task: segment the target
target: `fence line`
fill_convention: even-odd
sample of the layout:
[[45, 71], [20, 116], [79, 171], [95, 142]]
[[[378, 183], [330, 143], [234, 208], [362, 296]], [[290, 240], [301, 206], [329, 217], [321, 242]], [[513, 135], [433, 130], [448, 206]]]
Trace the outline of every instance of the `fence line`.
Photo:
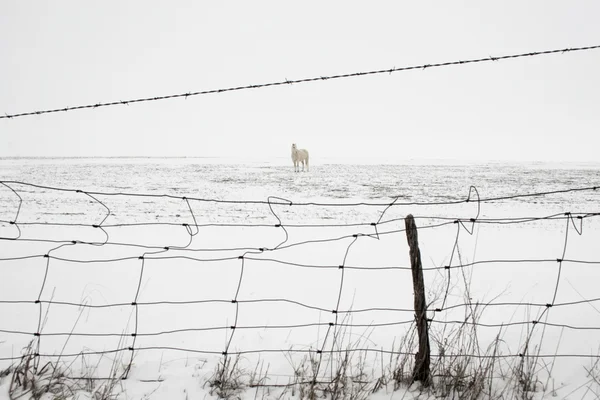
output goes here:
[[79, 110], [130, 104], [179, 98], [186, 98], [196, 96], [270, 87], [349, 78], [374, 75], [389, 74], [396, 72], [412, 70], [422, 70], [441, 67], [472, 64], [545, 55], [594, 50], [600, 48], [600, 45], [576, 47], [522, 53], [452, 61], [391, 68], [326, 76], [322, 76], [300, 79], [279, 81], [216, 89], [142, 98], [74, 106], [11, 114], [0, 115], [0, 119], [9, 119], [21, 117]]
[[[414, 216], [415, 220], [435, 220], [448, 221], [442, 224], [436, 224], [423, 226], [419, 229], [435, 228], [445, 225], [457, 223], [492, 224], [502, 225], [519, 224], [530, 222], [537, 222], [545, 220], [559, 220], [568, 219], [573, 222], [576, 218], [581, 225], [583, 219], [598, 216], [600, 212], [574, 212], [572, 213], [557, 213], [546, 216], [509, 217], [505, 218], [466, 218], [445, 217], [430, 215]], [[286, 228], [332, 228], [355, 227], [366, 227], [382, 225], [401, 221], [403, 218], [394, 218], [379, 222], [365, 222], [330, 224], [299, 224], [285, 223]], [[0, 218], [0, 223], [24, 226], [80, 227], [96, 228], [95, 224], [20, 221], [6, 220]], [[193, 225], [198, 228], [222, 227], [225, 228], [279, 228], [280, 224], [240, 223], [205, 223]], [[134, 222], [132, 223], [102, 224], [102, 228], [146, 227], [150, 226], [183, 227], [189, 226], [188, 224], [165, 222]], [[403, 232], [405, 229], [396, 229], [388, 233], [394, 233]], [[77, 241], [77, 243], [84, 244], [91, 244], [93, 242]], [[17, 238], [0, 238], [0, 240], [8, 240]], [[112, 241], [110, 244], [119, 244]]]
[[[342, 308], [341, 303], [346, 271], [356, 270], [371, 272], [390, 270], [409, 272], [410, 266], [394, 265], [354, 265], [347, 262], [354, 246], [361, 238], [380, 239], [386, 235], [405, 232], [405, 228], [378, 231], [377, 226], [401, 221], [401, 218], [383, 219], [391, 207], [424, 205], [431, 206], [476, 203], [477, 215], [473, 218], [457, 218], [417, 215], [414, 219], [443, 221], [418, 228], [434, 230], [452, 225], [457, 226], [449, 261], [441, 266], [424, 267], [422, 271], [441, 272], [446, 274], [442, 304], [427, 304], [428, 323], [433, 326], [468, 325], [494, 329], [515, 326], [529, 326], [526, 344], [537, 329], [551, 327], [579, 331], [600, 331], [600, 326], [548, 322], [548, 314], [553, 309], [599, 302], [600, 298], [556, 302], [563, 269], [567, 265], [600, 265], [600, 261], [566, 257], [570, 229], [583, 236], [584, 220], [596, 220], [600, 212], [556, 213], [541, 217], [480, 218], [481, 206], [486, 203], [526, 198], [597, 191], [598, 186], [594, 186], [485, 198], [480, 198], [476, 188], [470, 186], [468, 196], [463, 200], [439, 202], [400, 202], [352, 203], [333, 203], [293, 202], [273, 197], [267, 200], [235, 201], [134, 193], [105, 193], [52, 187], [12, 181], [0, 181], [18, 200], [13, 219], [0, 218], [0, 227], [19, 229], [17, 235], [0, 237], [1, 243], [17, 243], [48, 244], [52, 247], [43, 253], [9, 257], [0, 256], [0, 263], [41, 259], [45, 262], [43, 279], [36, 297], [28, 299], [0, 299], [0, 305], [38, 305], [35, 331], [11, 328], [5, 319], [0, 326], [1, 333], [32, 337], [36, 341], [33, 356], [37, 366], [42, 358], [57, 359], [128, 352], [130, 356], [124, 379], [130, 371], [135, 354], [149, 351], [170, 350], [199, 354], [224, 356], [225, 361], [232, 356], [248, 354], [281, 353], [283, 349], [263, 348], [232, 350], [232, 344], [237, 331], [266, 330], [293, 330], [323, 327], [326, 333], [313, 348], [289, 350], [293, 353], [317, 355], [317, 372], [327, 368], [325, 355], [338, 354], [349, 350], [336, 348], [343, 329], [414, 325], [414, 319], [410, 316], [402, 320], [396, 319], [383, 322], [359, 323], [348, 322], [340, 317], [374, 312], [414, 314], [414, 309], [392, 307]], [[529, 302], [450, 302], [452, 271], [463, 271], [467, 268], [497, 265], [514, 265], [557, 264], [556, 277], [552, 296], [547, 303]], [[233, 296], [212, 299], [139, 301], [147, 261], [182, 260], [206, 263], [239, 262], [239, 274], [233, 277], [237, 282]], [[464, 262], [460, 252], [461, 231], [473, 236], [475, 225], [519, 225], [534, 222], [551, 222], [562, 221], [566, 227], [560, 257], [531, 258], [481, 259]], [[46, 298], [48, 275], [53, 263], [58, 261], [77, 264], [118, 263], [124, 261], [139, 261], [135, 290], [130, 302], [115, 302], [95, 305], [82, 301], [60, 301]], [[325, 271], [338, 271], [337, 282], [331, 289], [336, 295], [333, 302], [327, 305], [311, 304], [289, 298], [269, 298], [247, 299], [240, 295], [248, 262], [265, 264], [272, 263], [288, 268], [306, 268]], [[86, 195], [94, 204], [100, 204], [106, 211], [97, 223], [84, 224], [20, 221], [23, 199], [19, 192], [25, 190], [34, 191], [67, 192]], [[117, 332], [44, 331], [44, 306], [47, 310], [52, 305], [91, 310], [132, 306], [134, 318], [133, 328]], [[235, 317], [232, 324], [157, 330], [139, 330], [140, 309], [161, 305], [178, 306], [200, 304], [230, 304]], [[104, 224], [112, 214], [107, 200], [99, 200], [101, 196], [107, 197], [122, 196], [177, 199], [185, 201], [193, 223], [140, 223]], [[274, 205], [296, 207], [339, 207], [358, 206], [385, 207], [378, 221], [340, 224], [288, 224], [283, 222]], [[272, 247], [193, 248], [193, 240], [205, 227], [241, 228], [251, 227], [274, 228], [285, 234], [285, 239]], [[190, 202], [204, 202], [267, 205], [277, 224], [199, 224]], [[329, 321], [291, 324], [238, 324], [241, 311], [240, 304], [281, 303], [326, 313], [332, 317]], [[184, 227], [190, 239], [185, 246], [149, 245], [110, 241], [111, 228], [147, 227]], [[219, 349], [198, 349], [173, 346], [136, 346], [138, 338], [207, 331], [222, 331], [228, 333], [225, 345]], [[496, 323], [485, 323], [472, 320], [457, 320], [437, 318], [440, 313], [463, 308], [477, 308], [523, 307], [539, 309], [535, 318]], [[104, 350], [54, 354], [41, 351], [42, 337], [116, 337], [131, 340], [130, 344]], [[295, 262], [276, 257], [285, 249], [312, 244], [342, 242], [344, 251], [342, 262], [337, 264]], [[37, 237], [22, 237], [21, 226], [60, 228], [65, 227], [82, 227], [102, 230], [106, 237], [106, 241], [56, 240]], [[141, 251], [137, 255], [117, 257], [84, 259], [55, 255], [60, 250], [85, 246], [106, 247], [115, 246]], [[305, 228], [360, 228], [374, 228], [374, 233], [356, 233], [319, 239], [290, 242], [289, 230]], [[571, 353], [542, 354], [538, 352], [534, 358], [571, 358], [594, 359], [599, 355]], [[349, 351], [409, 356], [412, 352], [360, 347]], [[522, 359], [531, 356], [529, 347], [525, 347], [507, 354], [496, 354], [492, 357]], [[435, 358], [460, 357], [486, 358], [492, 355], [439, 353], [431, 356]], [[188, 255], [195, 252], [230, 252], [230, 256], [200, 257]], [[26, 356], [0, 357], [0, 361], [17, 361]], [[186, 255], [168, 255], [173, 250]]]
[[[467, 197], [462, 200], [450, 201], [412, 202], [404, 202], [398, 201], [400, 197], [391, 197], [395, 199], [390, 202], [331, 202], [327, 203], [319, 202], [294, 202], [285, 199], [273, 197], [280, 201], [262, 200], [227, 200], [212, 198], [202, 198], [190, 196], [178, 196], [167, 194], [158, 194], [123, 192], [104, 192], [48, 186], [19, 181], [5, 180], [0, 183], [14, 192], [19, 198], [20, 203], [22, 203], [22, 199], [18, 194], [10, 185], [19, 185], [32, 188], [43, 189], [60, 192], [80, 193], [88, 195], [99, 196], [119, 196], [174, 199], [188, 201], [209, 202], [221, 204], [245, 204], [264, 205], [307, 206], [334, 207], [356, 207], [360, 206], [377, 207], [408, 206], [426, 206], [455, 205], [463, 203], [475, 202], [480, 203], [548, 196], [558, 194], [566, 194], [580, 192], [600, 190], [600, 186], [595, 185], [538, 192], [509, 195], [484, 198], [480, 198], [474, 186], [470, 186]], [[477, 196], [477, 200], [471, 200], [471, 194], [473, 191]], [[105, 207], [104, 203], [92, 197], [97, 202]], [[17, 211], [17, 217], [20, 210], [20, 205]]]
[[[600, 302], [600, 297], [596, 298], [575, 301], [554, 303], [512, 302], [466, 302], [454, 304], [446, 307], [442, 310], [441, 308], [430, 309], [428, 310], [437, 312], [462, 307], [474, 307], [483, 306], [487, 308], [492, 307], [560, 307], [594, 303], [595, 302]], [[360, 309], [343, 309], [337, 311], [316, 306], [293, 300], [280, 298], [264, 298], [266, 299], [236, 300], [241, 304], [248, 303], [279, 302], [288, 303], [311, 309], [328, 313], [349, 314], [356, 314], [366, 312], [380, 311], [391, 312], [408, 312], [413, 313], [415, 309], [403, 308], [373, 307]], [[182, 305], [216, 303], [231, 303], [232, 299], [208, 299], [207, 300], [169, 301], [138, 302], [137, 306], [174, 305]], [[82, 303], [47, 300], [39, 300], [41, 304], [68, 306], [79, 308], [108, 308], [130, 306], [132, 303], [110, 303], [98, 305]], [[0, 304], [37, 304], [37, 300], [0, 300]], [[1, 330], [3, 332], [18, 332], [27, 335], [37, 335], [37, 332], [25, 332]], [[111, 335], [126, 336], [128, 334], [116, 333]], [[63, 335], [67, 333], [52, 333], [52, 335]], [[81, 334], [75, 333], [68, 333], [76, 336]], [[47, 333], [41, 333], [39, 334], [51, 335]]]

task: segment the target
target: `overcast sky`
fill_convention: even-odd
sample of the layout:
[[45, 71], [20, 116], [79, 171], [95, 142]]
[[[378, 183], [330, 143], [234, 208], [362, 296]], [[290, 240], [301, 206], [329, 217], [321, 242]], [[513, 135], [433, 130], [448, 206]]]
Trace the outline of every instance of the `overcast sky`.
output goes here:
[[[600, 1], [507, 0], [494, 2], [466, 1], [422, 2], [388, 1], [256, 1], [108, 1], [100, 2], [3, 0], [0, 15], [0, 114], [6, 114], [295, 79], [526, 52], [600, 44]], [[283, 86], [37, 116], [0, 120], [0, 156], [229, 156], [288, 157], [292, 141], [309, 150], [314, 164], [322, 157], [342, 156], [411, 159], [598, 161], [600, 126], [600, 50], [580, 52]]]

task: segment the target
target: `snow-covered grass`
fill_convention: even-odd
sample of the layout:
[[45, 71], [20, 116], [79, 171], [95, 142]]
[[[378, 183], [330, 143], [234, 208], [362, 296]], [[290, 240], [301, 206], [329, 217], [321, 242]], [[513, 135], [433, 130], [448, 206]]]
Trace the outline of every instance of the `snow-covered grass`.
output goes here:
[[[254, 175], [252, 168], [198, 167], [197, 186], [191, 176], [174, 175], [175, 167], [138, 166], [134, 176], [115, 181], [110, 168], [103, 170], [109, 178], [103, 184], [96, 171], [67, 164], [53, 167], [57, 178], [31, 181], [51, 186], [198, 197], [215, 194], [214, 198], [266, 200], [268, 194], [292, 200], [292, 205], [218, 203], [157, 197], [113, 196], [57, 191], [11, 184], [23, 200], [15, 226], [18, 199], [7, 187], [0, 187], [2, 202], [0, 236], [20, 240], [2, 240], [0, 251], [0, 371], [0, 400], [11, 392], [33, 398], [39, 388], [41, 398], [183, 399], [215, 396], [226, 398], [518, 398], [596, 398], [600, 395], [598, 271], [600, 226], [597, 215], [500, 223], [494, 218], [541, 217], [567, 212], [598, 212], [598, 193], [594, 191], [481, 203], [480, 223], [469, 223], [477, 214], [476, 202], [447, 205], [397, 205], [414, 200], [444, 201], [467, 198], [462, 176], [451, 182], [438, 182], [448, 168], [431, 169], [431, 192], [416, 185], [403, 191], [394, 185], [395, 168], [373, 167], [368, 170], [372, 187], [358, 169], [332, 180], [332, 167], [294, 177], [287, 167], [272, 166]], [[410, 380], [416, 347], [411, 276], [409, 261], [403, 218], [411, 212], [417, 219], [429, 308], [433, 385], [426, 390]], [[563, 189], [542, 184], [548, 170], [525, 169], [527, 180], [510, 171], [501, 177], [514, 186], [494, 188], [488, 181], [479, 186], [482, 198], [525, 191], [529, 181], [534, 189]], [[374, 194], [377, 185], [400, 198], [394, 207], [336, 207], [296, 205], [306, 201], [344, 203], [358, 201], [389, 203], [394, 199]], [[563, 180], [573, 186], [586, 171], [569, 169]], [[319, 189], [309, 197], [292, 189], [294, 185], [311, 185]], [[17, 165], [12, 179], [31, 166]], [[465, 219], [464, 225], [452, 222], [457, 218]], [[140, 171], [158, 175], [144, 178]], [[339, 226], [363, 221], [361, 226]]]

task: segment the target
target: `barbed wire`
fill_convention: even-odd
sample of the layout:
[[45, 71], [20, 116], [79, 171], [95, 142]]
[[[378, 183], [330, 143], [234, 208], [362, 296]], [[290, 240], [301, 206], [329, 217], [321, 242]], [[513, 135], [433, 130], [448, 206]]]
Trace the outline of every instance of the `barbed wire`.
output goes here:
[[[15, 218], [0, 218], [0, 225], [17, 229], [16, 236], [0, 237], [1, 243], [47, 244], [49, 248], [36, 254], [0, 256], [0, 263], [37, 260], [43, 261], [43, 277], [37, 293], [28, 299], [0, 298], [0, 305], [37, 305], [35, 329], [23, 329], [11, 326], [9, 321], [3, 321], [0, 330], [3, 334], [34, 338], [33, 356], [38, 367], [41, 359], [73, 358], [88, 355], [129, 354], [123, 379], [127, 378], [138, 352], [169, 350], [225, 357], [267, 353], [311, 354], [315, 356], [317, 373], [328, 370], [332, 361], [324, 356], [350, 351], [363, 351], [374, 354], [411, 355], [410, 352], [367, 347], [339, 349], [339, 342], [345, 331], [360, 328], [410, 327], [414, 325], [414, 309], [391, 307], [384, 304], [360, 308], [344, 307], [341, 302], [346, 285], [346, 271], [397, 271], [409, 273], [411, 267], [403, 265], [363, 265], [350, 263], [348, 257], [365, 239], [380, 240], [385, 236], [405, 232], [405, 228], [388, 227], [404, 218], [386, 218], [388, 212], [400, 205], [453, 206], [474, 202], [473, 217], [416, 216], [426, 223], [418, 230], [435, 230], [455, 225], [456, 229], [449, 260], [441, 265], [424, 266], [423, 271], [445, 274], [442, 300], [427, 305], [429, 326], [471, 326], [486, 329], [503, 329], [521, 326], [529, 328], [525, 344], [517, 353], [497, 354], [492, 357], [520, 360], [526, 357], [545, 358], [594, 358], [598, 355], [573, 353], [531, 354], [528, 345], [536, 329], [556, 328], [584, 332], [600, 330], [600, 326], [548, 321], [549, 310], [600, 302], [600, 298], [556, 301], [562, 270], [569, 265], [600, 265], [600, 260], [565, 257], [570, 231], [583, 235], [584, 220], [600, 217], [600, 212], [563, 212], [546, 215], [496, 218], [481, 218], [481, 206], [490, 202], [504, 202], [518, 199], [598, 191], [598, 186], [571, 188], [550, 191], [481, 198], [476, 187], [471, 186], [466, 197], [461, 200], [426, 202], [400, 202], [398, 198], [385, 202], [326, 203], [296, 202], [272, 196], [266, 200], [234, 201], [152, 194], [99, 192], [60, 188], [13, 181], [0, 181], [16, 199], [15, 212], [4, 210]], [[476, 267], [521, 265], [531, 268], [542, 264], [557, 265], [552, 295], [547, 302], [451, 302], [452, 273]], [[463, 260], [460, 249], [461, 235], [475, 235], [478, 225], [521, 225], [533, 222], [556, 223], [561, 221], [566, 230], [560, 257], [498, 258]], [[186, 300], [165, 299], [143, 302], [140, 297], [148, 262], [164, 262], [186, 260], [196, 263], [237, 265], [238, 271], [230, 276], [237, 281], [232, 292], [220, 298], [203, 298], [199, 296]], [[91, 304], [87, 301], [48, 300], [48, 276], [56, 262], [76, 265], [113, 264], [126, 261], [137, 263], [134, 294], [126, 301]], [[269, 264], [288, 269], [311, 269], [317, 271], [338, 271], [330, 290], [335, 294], [330, 304], [315, 304], [290, 297], [266, 298], [248, 298], [241, 294], [248, 270], [257, 265], [265, 266]], [[49, 192], [69, 192], [86, 197], [91, 204], [101, 206], [101, 214], [95, 213], [91, 223], [39, 222], [23, 221], [21, 190]], [[113, 208], [109, 200], [117, 196], [161, 198], [167, 197], [184, 201], [191, 223], [156, 222], [151, 224], [134, 222], [107, 224]], [[132, 310], [133, 326], [119, 331], [46, 330], [44, 326], [50, 306], [62, 306], [80, 310], [128, 308]], [[234, 317], [232, 323], [178, 326], [167, 324], [156, 330], [144, 329], [140, 326], [141, 310], [163, 305], [175, 307], [199, 305], [231, 305]], [[383, 208], [376, 222], [312, 224], [290, 223], [282, 219], [274, 205], [293, 207], [332, 207], [367, 206]], [[277, 331], [321, 328], [326, 331], [310, 349], [295, 348], [287, 350], [268, 348], [233, 350], [233, 344], [237, 331]], [[276, 222], [272, 224], [238, 224], [200, 223], [192, 204], [195, 200], [204, 202], [266, 205]], [[231, 228], [259, 227], [280, 230], [284, 238], [271, 246], [194, 247], [194, 239], [205, 230], [212, 227]], [[256, 324], [240, 322], [241, 305], [282, 304], [322, 313], [329, 316], [324, 320], [300, 323], [266, 323]], [[168, 243], [150, 245], [112, 240], [114, 229], [142, 228], [150, 225], [160, 227], [184, 227], [187, 239], [181, 246]], [[42, 344], [51, 337], [109, 338], [114, 337], [130, 341], [125, 345], [100, 351], [84, 350], [75, 353], [63, 352], [56, 354], [43, 350]], [[169, 337], [183, 333], [218, 332], [225, 332], [227, 339], [223, 347], [205, 349], [174, 346], [150, 346], [137, 343], [143, 338]], [[508, 321], [501, 319], [482, 322], [474, 319], [452, 319], [450, 311], [477, 307], [498, 309], [502, 307], [539, 309], [536, 317]], [[96, 241], [72, 240], [32, 237], [19, 226], [54, 228], [68, 227], [91, 228], [101, 231], [105, 239]], [[311, 245], [339, 243], [340, 258], [338, 263], [324, 262], [309, 263], [286, 259], [280, 255], [296, 247], [305, 248]], [[353, 233], [338, 235], [332, 234], [322, 239], [292, 241], [289, 234], [295, 229], [350, 228]], [[87, 246], [107, 248], [112, 246], [134, 252], [130, 255], [73, 257], [63, 254]], [[362, 323], [351, 322], [348, 317], [376, 313], [409, 314], [404, 318], [375, 319]], [[437, 358], [458, 357], [489, 358], [493, 356], [483, 354], [455, 354], [449, 352], [432, 355]], [[18, 361], [26, 355], [7, 357], [0, 357], [0, 361]], [[386, 223], [388, 229], [377, 229]], [[374, 231], [365, 234], [361, 229]]]
[[0, 115], [0, 119], [7, 119], [85, 109], [94, 109], [98, 108], [147, 102], [179, 98], [187, 98], [196, 96], [263, 88], [279, 86], [349, 78], [375, 75], [388, 74], [404, 71], [415, 70], [422, 70], [442, 67], [500, 61], [503, 60], [554, 54], [561, 54], [573, 52], [578, 52], [599, 49], [600, 45], [576, 47], [522, 53], [471, 59], [450, 61], [437, 63], [424, 64], [367, 71], [325, 76], [320, 76], [301, 79], [278, 81], [240, 86], [174, 94], [108, 102], [99, 102], [94, 104], [90, 104], [18, 113]]

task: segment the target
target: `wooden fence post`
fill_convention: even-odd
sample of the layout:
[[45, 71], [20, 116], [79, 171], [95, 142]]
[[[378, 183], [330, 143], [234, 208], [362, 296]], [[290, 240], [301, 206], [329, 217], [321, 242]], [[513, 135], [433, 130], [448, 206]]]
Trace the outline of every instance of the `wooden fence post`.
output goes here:
[[428, 325], [426, 309], [427, 305], [425, 295], [423, 275], [420, 251], [418, 244], [417, 228], [413, 217], [410, 213], [405, 219], [405, 223], [407, 239], [410, 250], [409, 252], [411, 264], [414, 292], [414, 304], [416, 324], [419, 338], [419, 348], [416, 357], [413, 371], [412, 380], [421, 382], [423, 386], [427, 387], [431, 383], [430, 378], [430, 347], [428, 335]]

